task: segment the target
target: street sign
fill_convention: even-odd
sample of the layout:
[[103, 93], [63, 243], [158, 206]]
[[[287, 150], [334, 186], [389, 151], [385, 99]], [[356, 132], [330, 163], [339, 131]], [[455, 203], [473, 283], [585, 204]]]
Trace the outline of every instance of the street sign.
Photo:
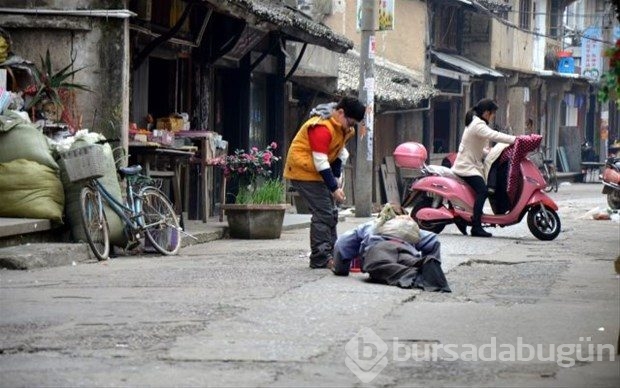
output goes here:
[[[394, 30], [395, 0], [378, 0], [375, 24], [375, 30], [381, 31], [388, 30]], [[362, 9], [362, 4], [363, 0], [357, 0], [356, 15], [357, 15], [356, 20], [357, 31], [361, 31]]]

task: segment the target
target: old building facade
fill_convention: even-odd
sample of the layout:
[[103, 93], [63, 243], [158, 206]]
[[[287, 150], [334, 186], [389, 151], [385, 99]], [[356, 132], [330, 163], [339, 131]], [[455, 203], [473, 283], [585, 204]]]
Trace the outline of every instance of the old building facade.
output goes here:
[[[11, 34], [13, 53], [36, 64], [49, 48], [52, 62], [60, 67], [74, 61], [74, 82], [86, 85], [93, 92], [80, 92], [74, 104], [81, 126], [127, 141], [129, 122], [145, 127], [149, 116], [159, 117], [182, 112], [189, 116], [192, 130], [208, 130], [222, 134], [232, 150], [277, 141], [283, 152], [313, 105], [358, 93], [361, 45], [358, 27], [359, 1], [329, 0], [172, 0], [60, 1], [50, 0], [31, 5], [9, 0], [0, 8], [0, 25]], [[612, 5], [602, 0], [553, 1], [549, 0], [398, 0], [378, 2], [378, 6], [391, 5], [393, 27], [376, 31], [374, 43], [375, 82], [373, 200], [381, 203], [378, 171], [383, 159], [402, 141], [419, 141], [429, 150], [431, 162], [439, 162], [444, 155], [457, 149], [466, 111], [481, 97], [493, 97], [501, 107], [495, 124], [500, 131], [523, 134], [527, 118], [534, 120], [534, 130], [543, 136], [553, 158], [564, 152], [567, 164], [560, 167], [567, 171], [579, 171], [581, 141], [587, 140], [595, 144], [599, 157], [603, 159], [607, 143], [618, 137], [618, 107], [611, 103], [603, 106], [596, 100], [597, 80], [591, 69], [590, 51], [600, 50], [617, 38], [618, 25]], [[17, 70], [16, 88], [27, 88], [27, 77], [20, 78]], [[608, 139], [601, 137], [601, 127], [608, 126]], [[593, 61], [604, 72], [604, 61]]]

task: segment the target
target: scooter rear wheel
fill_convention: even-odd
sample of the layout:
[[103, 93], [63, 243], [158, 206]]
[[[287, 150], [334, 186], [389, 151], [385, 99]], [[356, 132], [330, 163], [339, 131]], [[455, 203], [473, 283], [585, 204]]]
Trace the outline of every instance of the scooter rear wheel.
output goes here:
[[429, 231], [433, 232], [437, 234], [441, 233], [445, 227], [445, 224], [441, 224], [429, 223], [425, 221], [419, 219], [415, 216], [417, 212], [421, 209], [426, 208], [432, 208], [433, 200], [432, 198], [426, 196], [425, 193], [419, 193], [413, 201], [413, 207], [411, 212], [411, 216], [418, 224], [420, 228]]
[[535, 206], [528, 211], [527, 220], [528, 228], [533, 235], [540, 240], [547, 241], [555, 239], [559, 234], [561, 230], [561, 222], [559, 217], [553, 209], [540, 206]]

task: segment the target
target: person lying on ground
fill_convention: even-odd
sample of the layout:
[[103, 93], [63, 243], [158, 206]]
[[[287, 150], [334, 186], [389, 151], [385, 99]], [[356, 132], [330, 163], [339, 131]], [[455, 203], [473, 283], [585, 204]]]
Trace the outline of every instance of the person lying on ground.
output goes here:
[[352, 260], [357, 257], [360, 259], [362, 272], [368, 273], [371, 281], [406, 288], [419, 288], [429, 291], [451, 292], [441, 266], [440, 243], [436, 234], [428, 231], [420, 230], [416, 222], [402, 211], [399, 205], [386, 204], [377, 219], [365, 223], [340, 235], [335, 243], [334, 254], [334, 274], [340, 276], [348, 276]]

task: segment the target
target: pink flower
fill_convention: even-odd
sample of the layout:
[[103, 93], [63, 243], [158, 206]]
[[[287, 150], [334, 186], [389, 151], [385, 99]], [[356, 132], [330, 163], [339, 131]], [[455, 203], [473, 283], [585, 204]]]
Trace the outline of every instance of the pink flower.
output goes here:
[[263, 149], [254, 146], [250, 148], [249, 153], [242, 149], [235, 150], [233, 154], [214, 159], [213, 162], [224, 171], [224, 175], [228, 178], [241, 178], [250, 182], [255, 182], [258, 177], [270, 177], [272, 173], [271, 168], [275, 162], [279, 161], [281, 158], [274, 155], [273, 151], [277, 146], [276, 142], [271, 142], [271, 144]]

